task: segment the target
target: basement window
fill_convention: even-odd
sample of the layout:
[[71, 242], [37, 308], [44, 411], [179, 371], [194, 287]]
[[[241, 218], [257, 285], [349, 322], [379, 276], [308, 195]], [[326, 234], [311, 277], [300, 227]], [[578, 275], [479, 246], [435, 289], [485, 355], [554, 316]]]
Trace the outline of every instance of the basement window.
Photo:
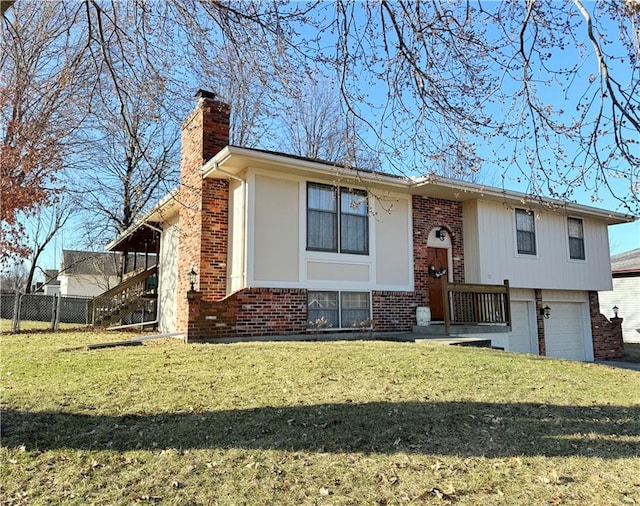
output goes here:
[[308, 291], [308, 309], [307, 318], [310, 329], [334, 329], [358, 327], [371, 319], [370, 292]]

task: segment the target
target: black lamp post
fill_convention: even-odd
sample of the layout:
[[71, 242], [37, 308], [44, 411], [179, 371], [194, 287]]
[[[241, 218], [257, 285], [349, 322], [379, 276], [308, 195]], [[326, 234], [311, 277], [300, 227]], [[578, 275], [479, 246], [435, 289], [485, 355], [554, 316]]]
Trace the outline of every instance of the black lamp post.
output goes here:
[[614, 317], [617, 318], [618, 318], [618, 315], [619, 309], [617, 305], [616, 305], [612, 308], [614, 312]]
[[195, 291], [195, 284], [197, 280], [197, 272], [196, 272], [193, 267], [189, 273], [188, 272], [190, 286], [190, 290], [191, 292]]

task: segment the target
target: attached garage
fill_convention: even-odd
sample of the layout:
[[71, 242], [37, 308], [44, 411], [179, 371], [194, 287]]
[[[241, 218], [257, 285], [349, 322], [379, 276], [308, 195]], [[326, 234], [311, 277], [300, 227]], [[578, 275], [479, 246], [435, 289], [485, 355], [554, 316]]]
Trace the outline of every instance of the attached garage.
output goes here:
[[551, 307], [551, 316], [544, 321], [545, 329], [545, 344], [547, 356], [572, 360], [586, 361], [593, 360], [592, 342], [588, 314], [588, 305], [584, 302], [574, 302], [543, 300], [543, 305]]
[[537, 335], [535, 319], [535, 305], [533, 301], [512, 301], [511, 307], [512, 331], [506, 335], [506, 343], [505, 350], [512, 352], [538, 354]]

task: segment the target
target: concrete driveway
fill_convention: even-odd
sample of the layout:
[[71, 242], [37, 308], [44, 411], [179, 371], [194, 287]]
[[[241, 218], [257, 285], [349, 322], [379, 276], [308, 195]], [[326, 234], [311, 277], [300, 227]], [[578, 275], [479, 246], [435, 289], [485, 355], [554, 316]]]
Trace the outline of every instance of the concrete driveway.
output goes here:
[[626, 369], [640, 371], [640, 363], [625, 362], [619, 361], [597, 361], [594, 363], [601, 365]]

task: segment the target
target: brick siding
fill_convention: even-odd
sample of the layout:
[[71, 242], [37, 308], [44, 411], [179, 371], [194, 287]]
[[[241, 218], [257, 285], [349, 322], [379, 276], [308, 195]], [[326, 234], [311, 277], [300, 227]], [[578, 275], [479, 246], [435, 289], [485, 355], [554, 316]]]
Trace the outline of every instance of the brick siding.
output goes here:
[[418, 301], [417, 294], [413, 292], [389, 291], [372, 291], [372, 311], [373, 327], [375, 331], [410, 331], [416, 322], [415, 317]]
[[200, 292], [189, 294], [190, 319], [186, 338], [187, 342], [207, 341], [231, 337], [249, 337], [277, 335], [304, 334], [307, 329], [307, 289], [247, 288], [234, 293], [218, 301], [205, 300]]
[[220, 299], [226, 295], [228, 224], [228, 181], [216, 179], [203, 180], [200, 170], [205, 162], [227, 145], [229, 140], [230, 109], [228, 105], [216, 100], [212, 94], [199, 91], [196, 109], [182, 123], [181, 179], [180, 188], [180, 224], [178, 252], [178, 274], [177, 329], [182, 330], [186, 329], [189, 321], [193, 316], [184, 296], [189, 288], [188, 272], [193, 268], [198, 274], [196, 289], [200, 291], [203, 301], [210, 301]]
[[599, 304], [598, 292], [594, 291], [589, 291], [589, 301], [590, 319], [593, 343], [594, 360], [605, 360], [614, 359], [622, 357], [624, 350], [622, 327], [623, 318], [613, 318], [610, 320], [600, 313]]
[[546, 356], [546, 349], [545, 332], [544, 317], [542, 313], [543, 308], [542, 299], [542, 289], [534, 289], [535, 303], [535, 307], [537, 332], [539, 355]]
[[445, 228], [450, 236], [452, 247], [453, 267], [453, 281], [462, 283], [465, 279], [464, 266], [464, 254], [462, 204], [458, 202], [435, 198], [414, 195], [412, 201], [414, 265], [414, 274], [415, 290], [418, 303], [422, 306], [429, 306], [429, 289], [430, 277], [428, 271], [429, 265], [427, 251], [429, 233], [435, 228]]

